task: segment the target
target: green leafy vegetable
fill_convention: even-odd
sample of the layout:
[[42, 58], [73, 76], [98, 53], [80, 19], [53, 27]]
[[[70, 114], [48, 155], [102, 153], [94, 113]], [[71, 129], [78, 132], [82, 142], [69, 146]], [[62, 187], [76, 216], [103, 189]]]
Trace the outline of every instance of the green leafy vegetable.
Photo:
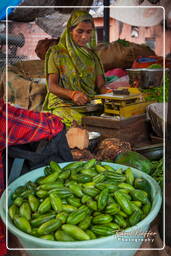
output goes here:
[[151, 176], [158, 182], [162, 190], [163, 188], [163, 158], [158, 161], [154, 161], [150, 162], [152, 163], [152, 172]]
[[[156, 87], [147, 89], [141, 89], [141, 91], [145, 94], [147, 94], [147, 96], [145, 96], [145, 100], [147, 101], [162, 102], [168, 102], [169, 89], [170, 83], [169, 77], [168, 73], [166, 73], [165, 78], [165, 84], [163, 81], [163, 83], [160, 87]], [[165, 99], [164, 96], [164, 91], [165, 93]]]

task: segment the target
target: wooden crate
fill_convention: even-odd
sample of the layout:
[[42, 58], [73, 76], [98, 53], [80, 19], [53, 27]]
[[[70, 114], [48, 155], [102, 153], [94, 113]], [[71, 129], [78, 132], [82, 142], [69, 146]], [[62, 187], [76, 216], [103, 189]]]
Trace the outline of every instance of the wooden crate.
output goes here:
[[148, 122], [146, 122], [146, 118], [145, 113], [144, 115], [140, 115], [135, 117], [128, 118], [123, 120], [115, 120], [107, 118], [94, 116], [87, 116], [83, 117], [82, 123], [85, 128], [89, 131], [93, 131], [100, 132], [102, 136], [106, 138], [111, 137], [113, 137], [121, 139], [121, 140], [130, 142], [132, 146], [136, 145], [145, 145], [150, 144], [150, 134], [148, 128]]

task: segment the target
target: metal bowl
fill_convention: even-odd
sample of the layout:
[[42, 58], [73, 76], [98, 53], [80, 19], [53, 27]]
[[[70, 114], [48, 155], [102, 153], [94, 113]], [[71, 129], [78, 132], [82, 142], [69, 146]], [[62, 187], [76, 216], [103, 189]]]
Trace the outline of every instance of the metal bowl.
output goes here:
[[[126, 69], [128, 73], [129, 78], [129, 82], [132, 87], [137, 87], [145, 89], [148, 88], [158, 87], [162, 85], [163, 81], [163, 75], [164, 69], [162, 68], [157, 69], [143, 68], [138, 68], [136, 69]], [[170, 69], [165, 69], [165, 72], [168, 72], [169, 70]]]
[[100, 140], [101, 136], [102, 135], [98, 132], [88, 132], [89, 136], [89, 144], [88, 148], [92, 153], [94, 151], [96, 147]]
[[94, 104], [88, 103], [88, 104], [80, 106], [73, 106], [71, 107], [81, 113], [86, 113], [99, 111], [103, 108], [103, 104]]
[[134, 152], [135, 151], [143, 155], [148, 158], [148, 159], [153, 161], [154, 160], [160, 160], [162, 158], [163, 154], [163, 144], [159, 143], [161, 144], [157, 144], [146, 146], [139, 148], [134, 148]]

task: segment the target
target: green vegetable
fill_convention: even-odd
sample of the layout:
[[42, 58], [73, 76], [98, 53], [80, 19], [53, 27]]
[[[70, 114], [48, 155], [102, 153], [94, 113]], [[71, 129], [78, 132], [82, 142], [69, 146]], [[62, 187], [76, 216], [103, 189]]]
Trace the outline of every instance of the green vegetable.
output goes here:
[[40, 184], [45, 184], [55, 182], [59, 175], [59, 171], [56, 171], [51, 174], [48, 174], [50, 175], [43, 177], [45, 178], [40, 181]]
[[14, 204], [19, 207], [19, 205], [20, 207], [23, 202], [23, 198], [22, 197], [18, 197], [14, 200]]
[[56, 217], [57, 218], [61, 220], [62, 224], [66, 223], [67, 217], [68, 217], [68, 213], [66, 212], [61, 212], [57, 214]]
[[151, 173], [152, 165], [150, 160], [149, 160], [145, 157], [137, 152], [131, 151], [127, 151], [129, 152], [124, 152], [118, 155], [115, 160], [115, 163], [120, 164], [121, 164], [133, 167], [138, 169], [144, 172], [149, 174]]
[[59, 188], [63, 187], [63, 184], [60, 182], [55, 182], [53, 183], [49, 183], [41, 185], [38, 187], [42, 190], [49, 190], [57, 188]]
[[86, 217], [87, 213], [87, 207], [84, 209], [79, 209], [75, 211], [74, 211], [68, 216], [67, 221], [68, 224], [72, 224], [74, 225], [79, 223], [80, 222]]
[[146, 180], [142, 178], [136, 178], [134, 182], [134, 187], [138, 189], [141, 189], [145, 191], [150, 195], [151, 193], [151, 189], [150, 185], [147, 180]]
[[126, 182], [130, 184], [131, 185], [133, 185], [134, 180], [134, 176], [132, 172], [131, 168], [127, 168], [125, 172], [126, 178]]
[[[163, 102], [168, 102], [169, 93], [170, 81], [168, 73], [166, 73], [165, 76], [165, 83], [163, 80], [163, 84], [161, 86], [147, 89], [141, 89], [141, 90], [145, 95], [145, 99], [146, 101]], [[165, 99], [164, 96], [164, 92], [165, 94]]]
[[99, 195], [98, 200], [98, 209], [101, 210], [102, 210], [106, 207], [108, 199], [109, 194], [109, 190], [106, 188], [102, 190]]
[[162, 191], [163, 189], [163, 158], [158, 161], [152, 161], [152, 172], [151, 176], [158, 182], [161, 188]]
[[62, 230], [66, 232], [66, 233], [70, 235], [77, 240], [89, 240], [90, 238], [84, 231], [77, 226], [75, 225], [68, 224], [64, 224], [63, 226], [62, 224]]
[[31, 233], [31, 227], [29, 222], [26, 218], [18, 216], [19, 215], [15, 215], [14, 218], [14, 223], [18, 228], [24, 232], [29, 233]]
[[125, 228], [129, 225], [128, 224], [126, 220], [125, 220], [123, 216], [116, 214], [114, 217], [114, 219], [115, 223], [119, 225], [120, 227]]
[[99, 195], [99, 190], [95, 188], [87, 188], [89, 187], [83, 189], [83, 191], [84, 193], [92, 197], [95, 197], [98, 193]]
[[57, 194], [53, 193], [51, 193], [50, 196], [50, 200], [52, 207], [55, 211], [56, 212], [61, 212], [62, 210], [62, 202], [60, 198]]
[[146, 203], [147, 203], [148, 198], [148, 194], [144, 191], [143, 190], [135, 189], [135, 190], [130, 192], [132, 197], [133, 197], [134, 200], [138, 200], [145, 204]]
[[[139, 177], [135, 177], [133, 172], [130, 167], [125, 170], [120, 168], [116, 170], [109, 165], [98, 162], [94, 160], [85, 163], [81, 162], [74, 162], [69, 164], [63, 169], [58, 167], [54, 162], [50, 162], [53, 169], [46, 169], [45, 175], [38, 178], [35, 182], [29, 181], [23, 186], [18, 187], [11, 196], [12, 203], [9, 207], [9, 215], [15, 226], [23, 231], [41, 239], [63, 241], [76, 241], [94, 239], [109, 235], [115, 234], [117, 230], [124, 229], [136, 224], [148, 215], [151, 209], [152, 203], [150, 195], [151, 193], [151, 188], [147, 180]], [[152, 163], [153, 169], [153, 174], [159, 174], [162, 167], [162, 161], [158, 163]], [[85, 165], [89, 168], [84, 169]]]
[[48, 196], [47, 198], [43, 200], [39, 206], [38, 211], [38, 212], [42, 214], [48, 212], [51, 208], [51, 204], [50, 199]]
[[55, 214], [51, 213], [53, 214], [44, 214], [40, 215], [36, 218], [32, 220], [31, 221], [30, 223], [32, 227], [38, 227], [44, 223], [45, 223], [50, 220], [54, 218], [55, 218]]
[[85, 231], [90, 238], [91, 239], [96, 239], [96, 235], [94, 234], [92, 230], [87, 229], [86, 231], [85, 229]]
[[45, 198], [48, 194], [48, 192], [44, 190], [40, 189], [36, 192], [36, 195], [40, 198]]
[[119, 204], [113, 203], [111, 204], [109, 204], [106, 208], [105, 212], [111, 215], [114, 215], [120, 211], [120, 207]]
[[130, 42], [124, 39], [119, 39], [115, 42], [117, 42], [122, 45], [126, 47], [129, 47], [130, 46]]
[[23, 202], [19, 209], [19, 212], [20, 216], [21, 216], [27, 219], [28, 220], [32, 219], [31, 218], [31, 210], [29, 204], [27, 202]]
[[67, 204], [66, 204], [62, 206], [62, 210], [65, 212], [70, 213], [76, 210], [77, 210], [77, 208], [71, 205]]
[[43, 235], [38, 238], [49, 240], [55, 241], [53, 240], [55, 240], [54, 235], [50, 234], [46, 235]]
[[129, 215], [133, 214], [132, 213], [132, 208], [129, 200], [124, 196], [123, 195], [121, 192], [117, 191], [115, 193], [114, 191], [114, 196], [117, 202], [125, 213]]
[[38, 208], [40, 203], [38, 199], [33, 195], [29, 195], [28, 197], [28, 201], [32, 211], [35, 212], [36, 212]]
[[77, 196], [80, 197], [84, 196], [83, 195], [83, 193], [79, 185], [71, 184], [70, 183], [69, 187], [72, 193]]
[[92, 159], [88, 161], [83, 165], [83, 169], [88, 169], [93, 167], [96, 163], [96, 159]]
[[79, 227], [83, 230], [86, 230], [90, 225], [91, 224], [92, 216], [87, 216], [79, 223]]
[[58, 219], [52, 219], [48, 221], [47, 222], [42, 224], [38, 229], [38, 234], [41, 235], [46, 235], [51, 233], [52, 232], [53, 232], [58, 229], [61, 225], [61, 221]]
[[50, 168], [51, 168], [53, 172], [57, 172], [60, 173], [62, 169], [57, 162], [53, 161], [50, 161]]
[[159, 69], [163, 67], [159, 64], [150, 64], [152, 65], [148, 66], [148, 68], [153, 69]]
[[75, 197], [70, 197], [68, 198], [67, 199], [68, 203], [73, 206], [76, 207], [80, 207], [81, 205], [80, 199]]
[[18, 215], [19, 210], [17, 206], [14, 204], [12, 204], [9, 208], [9, 217], [10, 215], [11, 219], [14, 219], [14, 217], [17, 213]]
[[129, 222], [131, 226], [135, 225], [141, 220], [142, 216], [141, 212], [140, 211], [137, 211], [133, 212], [133, 213], [129, 218]]
[[111, 216], [108, 214], [102, 214], [98, 215], [94, 217], [93, 216], [92, 223], [97, 224], [104, 224], [109, 223], [113, 220], [112, 216]]
[[75, 239], [71, 236], [65, 232], [61, 230], [57, 230], [55, 234], [55, 237], [57, 241], [66, 241], [64, 242], [71, 241], [75, 241]]
[[90, 200], [87, 202], [87, 206], [91, 209], [95, 211], [97, 211], [97, 202], [92, 200]]
[[115, 234], [114, 233], [113, 229], [112, 227], [108, 227], [103, 225], [94, 225], [91, 227], [91, 231], [97, 235], [103, 236], [107, 236]]

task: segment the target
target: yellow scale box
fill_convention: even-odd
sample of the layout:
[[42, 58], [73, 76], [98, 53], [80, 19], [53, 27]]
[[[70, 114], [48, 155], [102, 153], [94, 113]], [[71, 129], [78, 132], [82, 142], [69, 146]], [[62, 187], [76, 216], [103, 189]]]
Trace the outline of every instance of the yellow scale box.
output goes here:
[[133, 116], [140, 115], [145, 113], [146, 106], [152, 103], [153, 102], [146, 102], [143, 97], [143, 96], [140, 91], [136, 88], [128, 88], [129, 94], [130, 95], [115, 95], [112, 93], [97, 95], [94, 97], [97, 99], [101, 99], [101, 100], [104, 105], [104, 113], [112, 115], [120, 116], [120, 118], [128, 118]]

